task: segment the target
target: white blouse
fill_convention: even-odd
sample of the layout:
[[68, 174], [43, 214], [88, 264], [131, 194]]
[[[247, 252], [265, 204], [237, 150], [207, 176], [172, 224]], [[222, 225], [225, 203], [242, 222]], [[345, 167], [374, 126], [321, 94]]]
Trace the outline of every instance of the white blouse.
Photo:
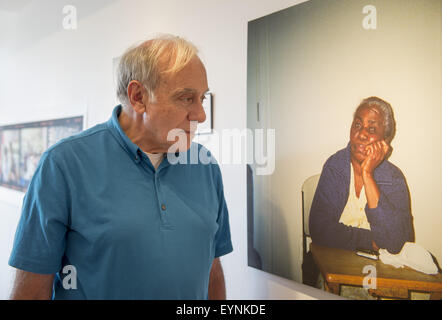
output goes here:
[[351, 175], [349, 191], [349, 195], [347, 203], [341, 215], [339, 222], [349, 226], [370, 230], [370, 225], [367, 219], [365, 211], [365, 207], [367, 202], [365, 193], [364, 186], [362, 187], [359, 198], [356, 195], [355, 187], [354, 170], [352, 163], [351, 165]]

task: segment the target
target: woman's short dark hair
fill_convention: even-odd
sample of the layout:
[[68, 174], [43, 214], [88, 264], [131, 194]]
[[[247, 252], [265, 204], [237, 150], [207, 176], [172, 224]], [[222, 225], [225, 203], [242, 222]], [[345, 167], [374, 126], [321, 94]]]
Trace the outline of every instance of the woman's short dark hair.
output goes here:
[[393, 110], [390, 104], [382, 99], [374, 96], [365, 99], [360, 103], [356, 110], [354, 116], [360, 108], [367, 107], [375, 107], [380, 110], [383, 114], [384, 119], [384, 123], [383, 123], [385, 131], [384, 135], [384, 139], [389, 143], [392, 141], [396, 131], [396, 124]]

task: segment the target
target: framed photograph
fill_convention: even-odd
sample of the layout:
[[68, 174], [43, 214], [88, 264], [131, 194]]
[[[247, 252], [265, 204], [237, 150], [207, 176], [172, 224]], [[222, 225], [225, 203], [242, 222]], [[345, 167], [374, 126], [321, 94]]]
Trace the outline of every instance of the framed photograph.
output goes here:
[[442, 295], [442, 238], [439, 231], [442, 221], [439, 183], [441, 179], [440, 160], [442, 156], [441, 148], [435, 147], [441, 139], [441, 5], [441, 0], [373, 0], [311, 0], [248, 22], [247, 89], [247, 128], [253, 130], [275, 130], [275, 170], [269, 175], [257, 175], [259, 165], [253, 164], [247, 167], [248, 225], [248, 266], [349, 298], [360, 299], [395, 298], [400, 299], [440, 299]]
[[203, 103], [203, 108], [205, 112], [206, 116], [206, 120], [202, 123], [199, 123], [197, 129], [196, 134], [208, 134], [212, 133], [213, 127], [213, 122], [212, 113], [213, 109], [212, 100], [212, 93], [208, 92], [205, 96], [206, 97]]
[[83, 129], [83, 116], [68, 118], [0, 126], [0, 186], [24, 192], [26, 192], [29, 183], [38, 165], [40, 158], [44, 151], [57, 142], [62, 139], [82, 131]]

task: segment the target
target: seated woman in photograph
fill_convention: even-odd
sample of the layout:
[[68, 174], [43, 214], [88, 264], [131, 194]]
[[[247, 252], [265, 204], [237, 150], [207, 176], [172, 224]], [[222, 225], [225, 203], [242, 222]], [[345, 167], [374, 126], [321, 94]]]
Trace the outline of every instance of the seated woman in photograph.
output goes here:
[[367, 249], [377, 251], [381, 248], [386, 249], [393, 254], [399, 253], [406, 241], [414, 241], [414, 234], [410, 209], [409, 191], [404, 177], [400, 170], [386, 159], [391, 151], [390, 143], [395, 133], [395, 122], [392, 109], [389, 103], [377, 97], [371, 97], [362, 101], [355, 112], [350, 132], [350, 141], [345, 149], [339, 151], [330, 157], [324, 165], [311, 207], [309, 224], [312, 240], [315, 244], [352, 250], [361, 249]]

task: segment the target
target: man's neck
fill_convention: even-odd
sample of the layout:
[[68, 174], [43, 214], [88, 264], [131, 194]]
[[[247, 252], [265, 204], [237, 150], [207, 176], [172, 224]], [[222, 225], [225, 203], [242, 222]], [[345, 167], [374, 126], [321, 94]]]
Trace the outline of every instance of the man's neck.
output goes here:
[[146, 131], [143, 117], [123, 106], [120, 114], [118, 119], [120, 126], [123, 131], [131, 141], [139, 147], [142, 151], [153, 154], [158, 153], [165, 153], [160, 147], [155, 147], [149, 138], [149, 133]]

